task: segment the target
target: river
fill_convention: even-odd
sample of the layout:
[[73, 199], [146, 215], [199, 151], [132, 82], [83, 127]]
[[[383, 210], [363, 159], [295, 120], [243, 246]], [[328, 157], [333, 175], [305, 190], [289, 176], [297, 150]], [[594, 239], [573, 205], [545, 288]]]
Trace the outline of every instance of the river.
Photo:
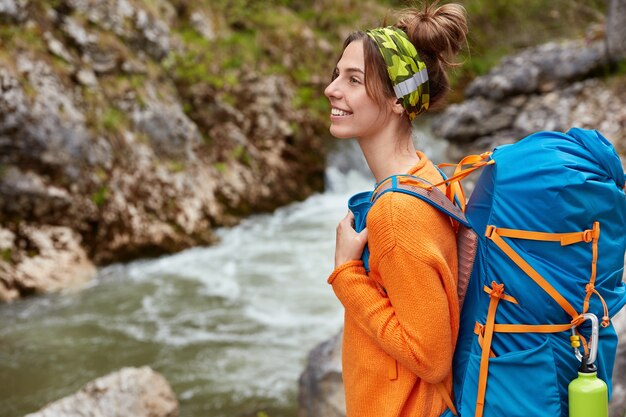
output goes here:
[[[180, 400], [180, 417], [256, 417], [264, 413], [270, 417], [295, 417], [297, 413], [297, 380], [305, 365], [307, 354], [314, 346], [337, 333], [341, 327], [344, 312], [325, 280], [332, 270], [335, 226], [346, 213], [346, 201], [351, 194], [372, 188], [374, 183], [355, 142], [344, 142], [328, 157], [327, 191], [267, 214], [252, 216], [233, 228], [217, 230], [221, 242], [211, 247], [200, 247], [162, 258], [112, 265], [99, 270], [96, 279], [79, 292], [40, 296], [0, 307], [0, 417], [13, 417], [36, 411], [47, 403], [76, 392], [87, 382], [126, 366], [149, 366], [166, 377]], [[418, 146], [439, 163], [446, 144], [434, 140], [425, 126], [418, 130]]]

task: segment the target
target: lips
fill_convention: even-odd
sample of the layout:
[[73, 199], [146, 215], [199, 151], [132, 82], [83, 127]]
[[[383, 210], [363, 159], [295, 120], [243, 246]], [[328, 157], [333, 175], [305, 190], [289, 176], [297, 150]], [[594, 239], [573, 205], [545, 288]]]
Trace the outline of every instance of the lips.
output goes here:
[[331, 115], [337, 117], [342, 117], [351, 115], [353, 113], [337, 108], [333, 107], [331, 110]]

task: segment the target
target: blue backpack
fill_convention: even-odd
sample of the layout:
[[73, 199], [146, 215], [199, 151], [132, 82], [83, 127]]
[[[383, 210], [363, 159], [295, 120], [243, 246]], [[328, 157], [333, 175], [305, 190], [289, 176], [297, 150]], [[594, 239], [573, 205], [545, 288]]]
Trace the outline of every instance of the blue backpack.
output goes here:
[[[609, 320], [626, 304], [626, 288], [622, 280], [626, 247], [626, 201], [624, 173], [619, 158], [611, 144], [597, 131], [574, 128], [565, 133], [551, 132], [535, 133], [514, 144], [497, 147], [493, 152], [464, 159], [448, 182], [447, 196], [419, 178], [404, 175], [391, 177], [378, 184], [374, 192], [357, 194], [348, 202], [355, 216], [355, 228], [359, 231], [364, 227], [367, 210], [386, 192], [401, 192], [415, 196], [449, 215], [458, 225], [460, 328], [453, 364], [454, 401], [448, 397], [445, 388], [438, 386], [450, 409], [443, 414], [482, 417], [568, 417], [568, 384], [576, 377], [581, 360], [595, 359], [599, 377], [607, 383], [610, 399], [612, 374], [617, 346], [617, 335]], [[482, 166], [482, 171], [467, 207], [459, 180]], [[367, 264], [369, 254], [364, 250], [363, 261]]]

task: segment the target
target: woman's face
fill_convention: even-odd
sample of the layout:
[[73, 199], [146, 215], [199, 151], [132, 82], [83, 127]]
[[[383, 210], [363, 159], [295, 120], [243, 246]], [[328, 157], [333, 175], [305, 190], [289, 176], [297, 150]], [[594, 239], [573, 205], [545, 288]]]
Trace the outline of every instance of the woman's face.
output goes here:
[[386, 119], [391, 111], [390, 107], [382, 108], [367, 94], [365, 83], [364, 49], [362, 39], [350, 43], [345, 49], [336, 67], [333, 80], [325, 90], [325, 94], [329, 99], [332, 108], [330, 118], [331, 122], [330, 131], [332, 135], [338, 138], [364, 138], [375, 135], [383, 126]]

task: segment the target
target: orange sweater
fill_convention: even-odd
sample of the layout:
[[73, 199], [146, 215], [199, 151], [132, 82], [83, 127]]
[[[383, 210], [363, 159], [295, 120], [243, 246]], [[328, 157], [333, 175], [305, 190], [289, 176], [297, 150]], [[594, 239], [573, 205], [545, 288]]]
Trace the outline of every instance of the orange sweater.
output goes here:
[[[444, 381], [451, 393], [451, 364], [459, 323], [459, 313], [457, 293], [457, 260], [455, 235], [448, 217], [415, 197], [400, 193], [386, 193], [371, 208], [367, 218], [370, 270], [369, 277], [360, 260], [347, 262], [335, 269], [328, 280], [345, 309], [345, 321], [343, 341], [343, 373], [348, 417], [437, 417], [447, 408], [434, 384]], [[421, 161], [408, 172], [434, 183], [441, 181], [441, 176], [433, 165], [422, 153], [418, 152]]]

